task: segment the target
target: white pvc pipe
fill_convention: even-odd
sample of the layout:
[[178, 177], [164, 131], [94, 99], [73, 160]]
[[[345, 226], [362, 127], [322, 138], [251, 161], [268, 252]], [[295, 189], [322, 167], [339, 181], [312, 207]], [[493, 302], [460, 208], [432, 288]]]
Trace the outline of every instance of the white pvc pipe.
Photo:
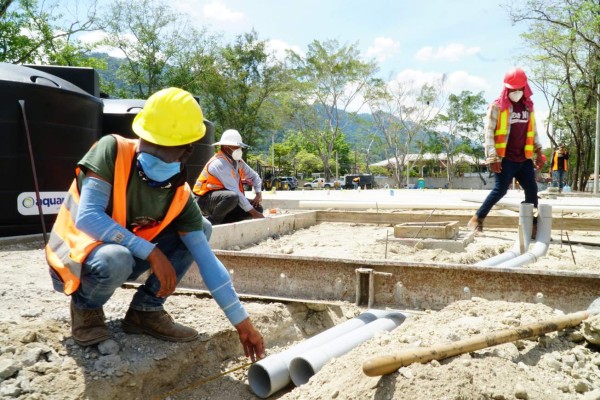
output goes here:
[[500, 254], [477, 263], [474, 265], [481, 266], [495, 266], [508, 260], [515, 258], [523, 253], [522, 248], [527, 251], [529, 247], [531, 239], [533, 223], [533, 204], [529, 203], [523, 203], [520, 205], [519, 220], [519, 226], [523, 228], [519, 231], [523, 237], [519, 234], [514, 244], [511, 248]]
[[369, 323], [364, 326], [342, 336], [333, 341], [312, 349], [291, 360], [289, 368], [289, 372], [293, 383], [297, 386], [307, 383], [311, 377], [317, 373], [327, 363], [334, 357], [338, 357], [347, 353], [362, 343], [372, 338], [377, 332], [386, 331], [391, 331], [401, 324], [408, 317], [404, 313], [397, 312]]
[[296, 356], [306, 352], [313, 348], [320, 346], [367, 324], [379, 318], [386, 317], [392, 314], [392, 311], [380, 310], [369, 310], [356, 317], [341, 324], [337, 325], [302, 342], [284, 351], [265, 358], [255, 363], [249, 368], [248, 375], [249, 384], [251, 389], [258, 397], [265, 398], [285, 387], [291, 382], [289, 374], [289, 363]]
[[552, 206], [547, 204], [537, 206], [539, 211], [537, 229], [536, 242], [531, 251], [529, 251], [519, 256], [496, 265], [498, 267], [512, 268], [521, 266], [530, 263], [536, 262], [538, 258], [546, 255], [551, 238], [552, 220]]

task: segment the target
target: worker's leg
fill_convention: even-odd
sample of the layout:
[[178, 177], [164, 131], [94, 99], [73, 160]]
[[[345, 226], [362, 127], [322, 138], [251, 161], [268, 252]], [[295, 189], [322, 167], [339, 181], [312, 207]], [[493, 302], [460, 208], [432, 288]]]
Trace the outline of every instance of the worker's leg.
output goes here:
[[515, 163], [509, 160], [503, 159], [502, 164], [502, 170], [500, 174], [495, 174], [495, 182], [494, 187], [482, 204], [476, 213], [477, 217], [481, 219], [485, 218], [496, 203], [505, 196], [514, 176], [515, 172], [518, 168], [520, 163]]
[[203, 216], [203, 222], [202, 229], [205, 234], [207, 241], [211, 241], [210, 240], [212, 234], [212, 230], [213, 230], [212, 224], [208, 219]]
[[[128, 311], [123, 322], [123, 330], [128, 333], [145, 333], [160, 339], [179, 342], [192, 340], [196, 338], [198, 334], [196, 330], [177, 323], [164, 311], [163, 306], [167, 298], [160, 298], [156, 296], [161, 284], [155, 274], [150, 274], [144, 283], [138, 289], [132, 300]], [[179, 283], [192, 264], [192, 256], [176, 231], [170, 229], [161, 234], [153, 241], [169, 260], [174, 269]], [[135, 258], [136, 264], [132, 273], [129, 277], [130, 280], [136, 279], [144, 272], [150, 269], [150, 264], [145, 260]]]
[[217, 225], [223, 223], [225, 218], [238, 204], [239, 199], [237, 193], [227, 190], [221, 190], [217, 191], [213, 191], [209, 192], [203, 196], [198, 196], [198, 203], [203, 213], [212, 224], [213, 225]]
[[560, 183], [560, 172], [558, 171], [552, 171], [552, 186], [555, 187], [559, 187]]
[[520, 164], [522, 165], [515, 172], [515, 177], [518, 182], [523, 189], [525, 193], [525, 203], [533, 204], [535, 208], [537, 208], [538, 202], [538, 192], [537, 183], [535, 180], [535, 172], [534, 165], [532, 160], [528, 160]]
[[76, 307], [82, 309], [96, 309], [102, 307], [113, 294], [115, 290], [123, 284], [132, 273], [134, 265], [134, 258], [129, 250], [124, 246], [113, 244], [103, 244], [96, 247], [88, 256], [83, 265], [80, 280], [80, 286], [76, 292], [72, 295], [73, 301]]
[[72, 295], [70, 310], [72, 334], [75, 341], [82, 346], [95, 344], [110, 338], [110, 332], [105, 322], [105, 318], [102, 306], [107, 302], [117, 288], [121, 286], [132, 272], [134, 259], [128, 249], [123, 246], [112, 244], [104, 244], [97, 247], [90, 253], [82, 266], [79, 289]]

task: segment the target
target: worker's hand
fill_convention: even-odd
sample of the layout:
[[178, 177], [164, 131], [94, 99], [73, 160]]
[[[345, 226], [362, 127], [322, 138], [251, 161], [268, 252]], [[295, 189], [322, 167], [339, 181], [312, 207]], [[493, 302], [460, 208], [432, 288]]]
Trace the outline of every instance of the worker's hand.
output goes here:
[[251, 204], [255, 207], [261, 206], [262, 202], [262, 192], [259, 192], [258, 194], [257, 192], [255, 197], [251, 202]]
[[501, 173], [502, 169], [502, 163], [500, 162], [494, 162], [489, 165], [491, 171], [498, 174]]
[[264, 341], [262, 336], [254, 326], [250, 320], [250, 318], [247, 318], [235, 326], [239, 336], [239, 339], [244, 349], [245, 356], [250, 357], [252, 362], [265, 357]]
[[256, 219], [260, 218], [264, 218], [264, 215], [255, 209], [253, 208], [248, 212], [252, 217], [252, 218]]
[[160, 288], [156, 294], [159, 297], [165, 297], [171, 294], [175, 290], [177, 283], [176, 273], [171, 263], [161, 250], [155, 247], [148, 257], [147, 260], [150, 264], [151, 269], [158, 279], [160, 283]]
[[538, 155], [538, 157], [536, 157], [536, 168], [538, 169], [542, 169], [544, 165], [544, 162], [541, 155]]

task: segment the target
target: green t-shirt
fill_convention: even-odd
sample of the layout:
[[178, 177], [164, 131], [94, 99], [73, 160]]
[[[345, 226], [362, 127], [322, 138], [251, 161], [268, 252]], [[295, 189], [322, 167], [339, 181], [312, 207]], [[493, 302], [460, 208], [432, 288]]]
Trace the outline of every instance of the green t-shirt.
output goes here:
[[[126, 228], [132, 231], [135, 227], [156, 224], [164, 219], [177, 189], [176, 187], [166, 189], [150, 187], [139, 175], [136, 162], [134, 157], [127, 187], [126, 200]], [[117, 152], [117, 141], [111, 134], [101, 138], [93, 148], [88, 151], [78, 164], [84, 172], [90, 170], [103, 178], [113, 185], [115, 164]], [[190, 196], [181, 213], [169, 225], [181, 232], [190, 232], [202, 229], [202, 214], [190, 191]]]

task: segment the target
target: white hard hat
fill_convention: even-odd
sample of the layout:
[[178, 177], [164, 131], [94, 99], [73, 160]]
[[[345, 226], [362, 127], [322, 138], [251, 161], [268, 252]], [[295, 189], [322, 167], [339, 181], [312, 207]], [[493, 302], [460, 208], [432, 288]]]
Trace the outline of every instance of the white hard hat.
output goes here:
[[219, 141], [212, 145], [221, 145], [241, 147], [248, 147], [248, 145], [244, 144], [240, 134], [237, 130], [233, 129], [229, 129], [224, 131]]

